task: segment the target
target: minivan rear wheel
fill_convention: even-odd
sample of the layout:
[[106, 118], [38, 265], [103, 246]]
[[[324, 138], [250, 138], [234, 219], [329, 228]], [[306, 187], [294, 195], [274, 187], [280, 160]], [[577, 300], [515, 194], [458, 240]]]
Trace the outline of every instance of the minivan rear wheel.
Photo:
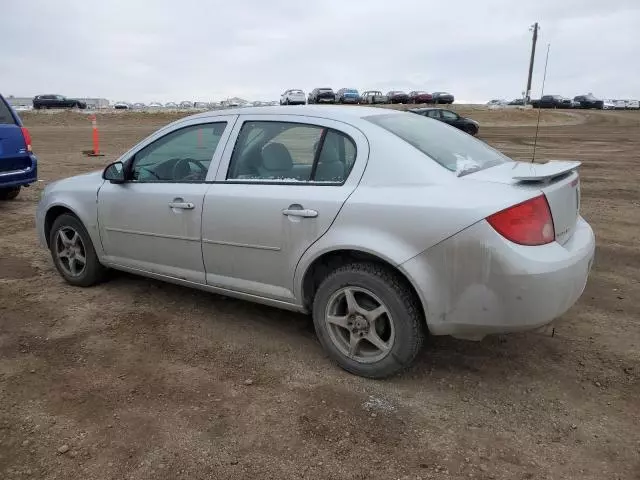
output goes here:
[[313, 317], [316, 333], [322, 345], [332, 359], [348, 372], [368, 378], [383, 378], [397, 373], [410, 365], [419, 351], [424, 341], [424, 319], [416, 296], [403, 279], [380, 264], [359, 262], [345, 265], [336, 269], [322, 281], [316, 293], [313, 304]]
[[12, 200], [16, 198], [21, 190], [21, 186], [16, 186], [18, 187], [2, 188], [0, 190], [0, 200]]

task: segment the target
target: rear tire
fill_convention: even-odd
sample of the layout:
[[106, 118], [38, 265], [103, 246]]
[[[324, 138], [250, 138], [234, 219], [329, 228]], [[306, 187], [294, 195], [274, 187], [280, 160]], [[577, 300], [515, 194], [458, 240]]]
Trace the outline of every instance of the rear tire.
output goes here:
[[2, 188], [0, 190], [0, 200], [12, 200], [16, 198], [21, 190], [21, 186], [16, 186], [18, 187]]
[[90, 237], [81, 221], [76, 217], [70, 214], [61, 214], [54, 222], [50, 232], [49, 241], [51, 255], [57, 270], [67, 283], [75, 286], [88, 287], [99, 283], [105, 279], [107, 270], [99, 261]]
[[316, 333], [323, 347], [331, 358], [341, 367], [350, 373], [369, 378], [385, 378], [410, 366], [423, 345], [425, 333], [425, 325], [419, 301], [405, 280], [382, 265], [358, 262], [345, 265], [336, 269], [323, 280], [316, 293], [313, 304], [313, 317]]
[[469, 125], [465, 127], [464, 131], [470, 135], [474, 136], [477, 134], [478, 130], [473, 126]]

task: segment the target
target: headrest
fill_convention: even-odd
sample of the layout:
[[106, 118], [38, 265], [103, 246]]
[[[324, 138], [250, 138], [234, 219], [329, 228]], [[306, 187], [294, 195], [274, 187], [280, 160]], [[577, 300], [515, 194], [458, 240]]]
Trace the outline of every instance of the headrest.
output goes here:
[[287, 148], [282, 143], [272, 143], [263, 148], [262, 152], [263, 162], [263, 167], [268, 170], [273, 171], [287, 171], [292, 169], [293, 163], [291, 156]]

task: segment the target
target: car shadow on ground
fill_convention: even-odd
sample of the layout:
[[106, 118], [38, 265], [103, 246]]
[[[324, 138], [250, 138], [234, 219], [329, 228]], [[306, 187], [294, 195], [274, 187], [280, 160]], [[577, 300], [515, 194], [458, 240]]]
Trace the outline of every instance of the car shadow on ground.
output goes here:
[[[471, 374], [480, 377], [495, 377], [497, 382], [513, 376], [535, 378], [550, 361], [557, 366], [565, 361], [567, 337], [563, 337], [560, 330], [553, 337], [550, 329], [544, 333], [539, 331], [505, 335], [486, 336], [482, 341], [461, 340], [450, 337], [428, 337], [413, 367], [395, 379], [409, 379]], [[197, 305], [218, 322], [222, 322], [223, 329], [237, 327], [236, 320], [249, 330], [259, 330], [296, 345], [304, 347], [304, 357], [301, 361], [312, 363], [329, 361], [316, 338], [311, 316], [279, 309], [255, 303], [214, 294], [121, 272], [114, 272], [110, 281], [99, 288], [142, 293], [156, 299], [159, 308], [164, 301], [178, 309]], [[205, 314], [202, 321], [206, 321], [209, 315]]]

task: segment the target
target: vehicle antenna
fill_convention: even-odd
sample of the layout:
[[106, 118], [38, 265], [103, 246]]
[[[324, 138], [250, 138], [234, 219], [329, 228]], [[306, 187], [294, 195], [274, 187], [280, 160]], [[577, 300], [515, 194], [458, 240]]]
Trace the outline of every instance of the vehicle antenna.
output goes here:
[[[532, 160], [531, 163], [535, 163], [535, 156], [538, 136], [540, 120], [541, 108], [541, 103], [539, 100], [538, 105], [538, 113], [537, 118], [536, 131], [534, 140]], [[549, 59], [550, 44], [547, 45], [547, 50], [544, 70], [543, 79], [540, 99], [544, 94], [544, 90], [547, 72], [548, 59]]]

